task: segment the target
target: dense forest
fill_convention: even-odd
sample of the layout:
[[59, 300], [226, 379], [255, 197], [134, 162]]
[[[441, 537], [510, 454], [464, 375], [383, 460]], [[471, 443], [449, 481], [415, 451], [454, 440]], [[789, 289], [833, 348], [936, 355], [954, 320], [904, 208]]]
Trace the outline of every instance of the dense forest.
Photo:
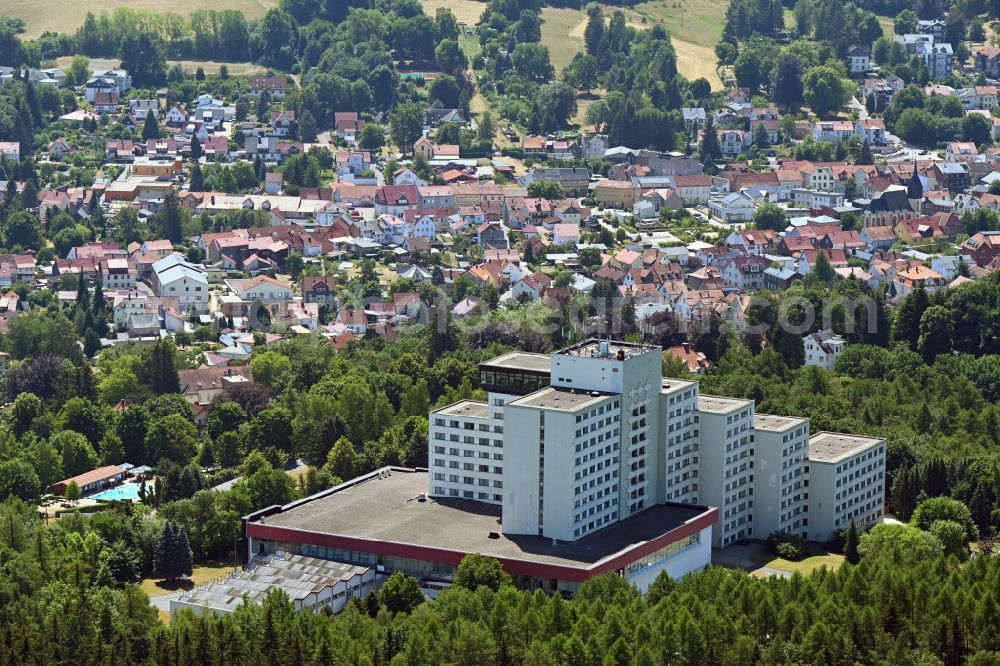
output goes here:
[[117, 509], [87, 518], [71, 516], [45, 526], [31, 509], [13, 500], [0, 506], [0, 663], [73, 664], [268, 664], [279, 665], [324, 664], [416, 665], [567, 664], [572, 666], [815, 664], [957, 665], [994, 666], [1000, 662], [999, 558], [980, 556], [965, 564], [931, 551], [919, 530], [880, 535], [877, 529], [861, 538], [859, 564], [788, 577], [756, 578], [744, 573], [714, 568], [673, 581], [662, 574], [644, 596], [622, 578], [610, 575], [583, 584], [574, 600], [514, 589], [496, 561], [472, 555], [458, 569], [454, 587], [425, 603], [415, 580], [395, 573], [379, 591], [355, 600], [338, 616], [295, 611], [281, 593], [272, 593], [262, 606], [245, 606], [225, 617], [199, 617], [183, 610], [164, 626], [138, 586], [117, 582], [115, 574], [141, 566], [126, 544], [149, 533], [133, 531], [128, 509]]

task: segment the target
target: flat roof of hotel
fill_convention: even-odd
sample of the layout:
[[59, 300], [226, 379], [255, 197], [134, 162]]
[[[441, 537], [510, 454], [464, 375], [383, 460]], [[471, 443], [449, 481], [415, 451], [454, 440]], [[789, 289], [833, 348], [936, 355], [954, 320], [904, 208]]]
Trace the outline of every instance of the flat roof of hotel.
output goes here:
[[[590, 339], [578, 344], [560, 350], [555, 354], [563, 356], [576, 356], [593, 357], [616, 358], [620, 351], [625, 358], [630, 358], [642, 354], [655, 352], [659, 355], [663, 350], [658, 346], [618, 341], [604, 341], [596, 339]], [[607, 345], [608, 351], [607, 355], [601, 355], [601, 345]]]
[[855, 455], [884, 441], [884, 439], [829, 432], [821, 432], [812, 436], [809, 441], [809, 460], [819, 462], [836, 462]]
[[515, 370], [523, 370], [547, 373], [551, 371], [551, 359], [550, 355], [546, 354], [523, 352], [510, 352], [482, 363], [483, 366], [490, 366]]
[[755, 413], [754, 426], [755, 430], [778, 431], [783, 431], [804, 423], [808, 423], [807, 419], [799, 417], [792, 417]]
[[575, 411], [601, 402], [614, 394], [595, 391], [587, 391], [557, 387], [547, 387], [524, 396], [507, 404], [518, 406], [567, 411]]
[[697, 386], [698, 382], [689, 380], [682, 380], [670, 378], [663, 378], [662, 383], [662, 388], [664, 391], [671, 392], [694, 386]]
[[753, 405], [753, 401], [748, 399], [742, 399], [701, 394], [699, 397], [698, 409], [701, 411], [719, 413], [725, 413]]
[[262, 521], [265, 525], [347, 537], [441, 549], [464, 553], [478, 553], [498, 558], [583, 568], [642, 543], [657, 538], [715, 510], [699, 505], [659, 504], [577, 541], [566, 542], [535, 535], [506, 535], [501, 532], [500, 507], [469, 499], [432, 497], [420, 502], [419, 496], [429, 490], [427, 471], [393, 468], [388, 476], [373, 473], [369, 478], [285, 506], [283, 512], [265, 517]]
[[458, 416], [474, 418], [489, 418], [488, 404], [482, 401], [462, 400], [454, 403], [432, 413], [445, 416]]

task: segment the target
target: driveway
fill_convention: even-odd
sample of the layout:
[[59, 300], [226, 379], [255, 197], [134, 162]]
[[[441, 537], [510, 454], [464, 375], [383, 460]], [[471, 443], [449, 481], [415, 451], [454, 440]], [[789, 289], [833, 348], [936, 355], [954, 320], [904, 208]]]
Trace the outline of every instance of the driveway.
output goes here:
[[859, 119], [865, 119], [869, 117], [869, 114], [865, 105], [855, 97], [849, 101], [847, 105], [850, 109], [858, 112]]
[[761, 543], [751, 543], [746, 545], [733, 545], [723, 549], [712, 549], [712, 564], [728, 568], [735, 568], [742, 569], [750, 573], [765, 576], [776, 575], [784, 577], [791, 577], [791, 572], [785, 570], [759, 564], [752, 557], [764, 547]]

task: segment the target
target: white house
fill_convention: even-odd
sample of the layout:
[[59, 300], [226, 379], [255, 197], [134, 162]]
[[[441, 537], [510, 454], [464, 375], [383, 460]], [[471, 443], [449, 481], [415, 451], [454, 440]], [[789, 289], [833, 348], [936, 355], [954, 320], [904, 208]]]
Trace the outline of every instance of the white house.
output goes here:
[[845, 340], [831, 330], [823, 330], [804, 337], [805, 365], [817, 366], [831, 371], [836, 361], [840, 356], [846, 344]]
[[208, 281], [203, 269], [199, 266], [185, 261], [181, 255], [173, 254], [154, 263], [152, 267], [152, 279], [155, 292], [160, 297], [170, 296], [179, 298], [179, 306], [182, 311], [186, 311], [192, 307], [200, 313], [206, 312], [208, 303]]
[[749, 221], [752, 217], [755, 207], [754, 199], [743, 190], [720, 196], [712, 196], [709, 201], [709, 209], [712, 215], [728, 223]]
[[571, 245], [576, 246], [579, 240], [580, 234], [580, 230], [579, 225], [573, 224], [555, 224], [553, 232], [553, 242], [557, 245]]
[[813, 139], [818, 142], [826, 142], [833, 143], [839, 141], [845, 141], [853, 135], [855, 131], [854, 125], [849, 121], [819, 121], [814, 124], [812, 132]]
[[85, 95], [87, 100], [93, 102], [98, 93], [107, 93], [114, 92], [121, 96], [132, 87], [132, 80], [125, 69], [112, 69], [110, 70], [95, 71], [92, 78], [85, 84]]
[[872, 146], [880, 146], [886, 144], [886, 130], [884, 122], [881, 118], [867, 118], [857, 120], [855, 124], [855, 132], [861, 141], [866, 141]]
[[750, 256], [736, 255], [723, 264], [722, 275], [726, 283], [738, 288], [741, 292], [754, 291], [762, 289], [764, 273], [770, 266], [770, 260], [764, 257], [754, 255]]
[[183, 125], [187, 120], [187, 115], [179, 105], [174, 105], [166, 112], [165, 119], [166, 124], [171, 125]]
[[856, 45], [849, 48], [847, 55], [848, 73], [853, 76], [862, 75], [868, 72], [871, 67], [871, 63], [869, 50], [865, 47]]
[[411, 185], [421, 187], [429, 185], [426, 180], [422, 179], [413, 171], [409, 168], [405, 167], [401, 167], [394, 172], [393, 177], [393, 185]]
[[291, 301], [294, 295], [292, 287], [285, 282], [263, 275], [244, 280], [227, 281], [228, 285], [241, 300], [249, 302], [258, 299], [265, 302], [272, 301]]

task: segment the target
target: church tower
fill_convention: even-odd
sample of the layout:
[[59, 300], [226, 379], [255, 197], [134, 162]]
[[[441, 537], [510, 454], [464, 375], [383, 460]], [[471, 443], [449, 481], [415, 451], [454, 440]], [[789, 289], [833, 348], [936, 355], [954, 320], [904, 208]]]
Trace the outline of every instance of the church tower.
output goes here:
[[917, 161], [914, 159], [913, 173], [907, 183], [906, 189], [910, 207], [917, 215], [921, 212], [923, 197], [923, 185], [918, 174]]

